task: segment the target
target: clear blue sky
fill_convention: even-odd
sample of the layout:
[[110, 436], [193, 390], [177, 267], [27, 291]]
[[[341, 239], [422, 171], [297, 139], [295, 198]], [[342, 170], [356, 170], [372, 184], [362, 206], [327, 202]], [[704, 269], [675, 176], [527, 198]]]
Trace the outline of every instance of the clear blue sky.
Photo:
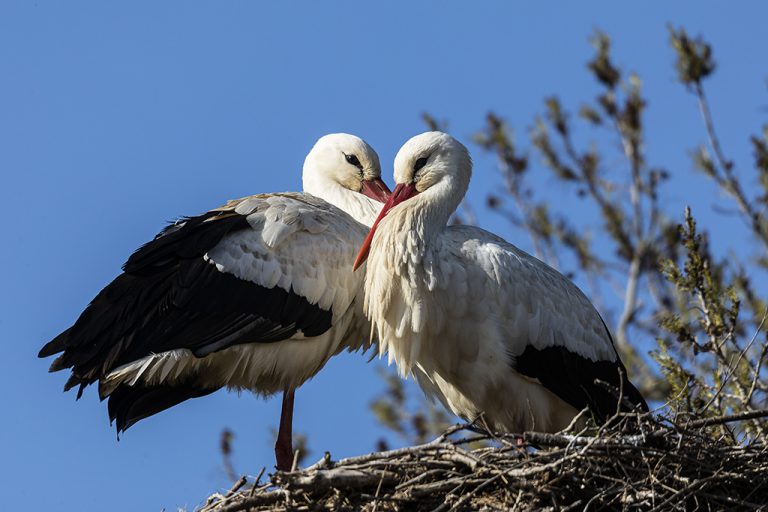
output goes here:
[[[362, 136], [379, 151], [387, 181], [391, 182], [391, 161], [402, 142], [425, 128], [418, 117], [423, 110], [449, 121], [452, 133], [467, 142], [490, 108], [501, 113], [523, 134], [548, 94], [559, 93], [571, 109], [598, 92], [583, 65], [592, 53], [587, 38], [597, 26], [614, 37], [616, 61], [641, 74], [649, 100], [649, 157], [675, 172], [677, 186], [664, 200], [679, 208], [705, 189], [685, 185], [692, 170], [685, 151], [704, 140], [693, 99], [676, 83], [666, 26], [668, 22], [702, 33], [714, 44], [719, 70], [708, 86], [726, 150], [745, 168], [750, 162], [747, 137], [765, 121], [768, 32], [766, 3], [758, 2], [647, 2], [375, 2], [64, 2], [4, 0], [0, 5], [0, 197], [6, 213], [0, 255], [0, 412], [0, 492], [24, 510], [171, 510], [198, 505], [210, 491], [228, 486], [218, 455], [218, 435], [225, 426], [236, 431], [236, 466], [251, 475], [274, 463], [268, 430], [278, 422], [279, 403], [223, 392], [188, 403], [136, 425], [118, 442], [93, 388], [78, 403], [60, 391], [67, 376], [46, 373], [50, 361], [34, 357], [42, 344], [70, 325], [90, 299], [114, 277], [128, 254], [176, 216], [202, 212], [231, 198], [262, 192], [300, 189], [300, 165], [316, 137], [341, 130]], [[336, 457], [368, 452], [382, 432], [368, 412], [368, 401], [384, 387], [372, 364], [357, 356], [338, 358], [297, 393], [296, 428], [310, 433], [314, 459], [327, 449]], [[476, 173], [470, 195], [478, 205], [496, 182], [492, 159], [476, 154]], [[713, 216], [711, 196], [698, 210], [721, 224], [719, 242], [726, 248], [746, 242], [721, 216]], [[485, 214], [480, 223], [527, 248], [527, 238]]]

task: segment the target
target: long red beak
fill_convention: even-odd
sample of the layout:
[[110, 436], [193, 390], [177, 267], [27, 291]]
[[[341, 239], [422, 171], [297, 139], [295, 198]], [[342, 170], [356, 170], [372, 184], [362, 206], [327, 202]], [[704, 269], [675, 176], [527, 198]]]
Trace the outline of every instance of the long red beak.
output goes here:
[[361, 193], [368, 197], [381, 202], [386, 202], [392, 193], [385, 183], [379, 178], [369, 180], [364, 180], [362, 183]]
[[372, 240], [375, 232], [379, 223], [388, 213], [394, 207], [418, 194], [418, 192], [414, 184], [397, 184], [394, 191], [389, 197], [363, 243], [352, 268], [354, 272], [368, 257]]

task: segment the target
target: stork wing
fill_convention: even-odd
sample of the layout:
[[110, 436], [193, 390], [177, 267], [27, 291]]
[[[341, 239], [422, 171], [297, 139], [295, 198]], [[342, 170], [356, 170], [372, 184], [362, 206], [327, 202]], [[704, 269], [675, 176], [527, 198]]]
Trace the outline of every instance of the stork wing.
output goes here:
[[240, 343], [267, 343], [298, 336], [310, 337], [320, 335], [332, 326], [335, 318], [349, 308], [362, 283], [361, 277], [350, 271], [352, 261], [367, 229], [342, 211], [308, 194], [288, 193], [253, 196], [230, 202], [225, 206], [196, 217], [186, 218], [166, 228], [152, 241], [138, 249], [124, 265], [124, 272], [96, 296], [73, 326], [42, 348], [40, 358], [63, 352], [52, 364], [51, 371], [73, 368], [67, 388], [80, 384], [80, 389], [109, 373], [114, 368], [149, 355], [185, 347], [200, 357]]
[[[497, 334], [507, 343], [505, 347], [511, 368], [524, 376], [537, 381], [564, 401], [579, 410], [588, 406], [601, 420], [617, 411], [617, 398], [594, 380], [598, 379], [623, 390], [625, 398], [648, 409], [641, 395], [628, 379], [626, 370], [618, 356], [608, 329], [589, 299], [569, 280], [552, 268], [497, 236], [475, 227], [453, 226], [446, 230], [448, 245], [459, 257], [435, 263], [442, 272], [454, 273], [450, 280], [455, 286], [467, 290], [465, 299], [452, 298], [454, 314], [475, 309], [472, 314], [483, 314], [478, 308], [496, 312], [488, 321], [496, 324]], [[466, 267], [458, 271], [446, 262], [463, 261]]]

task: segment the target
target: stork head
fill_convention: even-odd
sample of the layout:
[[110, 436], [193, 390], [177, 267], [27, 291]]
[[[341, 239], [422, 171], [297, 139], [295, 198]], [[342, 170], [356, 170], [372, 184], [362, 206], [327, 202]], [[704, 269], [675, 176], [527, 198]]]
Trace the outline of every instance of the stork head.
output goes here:
[[420, 134], [407, 141], [397, 153], [394, 164], [394, 174], [396, 186], [372, 227], [359, 253], [354, 265], [356, 270], [367, 258], [374, 234], [380, 221], [397, 206], [418, 195], [422, 196], [425, 200], [421, 207], [430, 206], [442, 213], [446, 222], [458, 206], [467, 190], [471, 176], [472, 166], [471, 158], [466, 147], [453, 137], [443, 132], [434, 131]]
[[466, 147], [453, 137], [443, 132], [434, 131], [420, 134], [408, 140], [397, 153], [394, 164], [394, 178], [398, 187], [409, 192], [401, 192], [401, 199], [394, 201], [393, 207], [415, 195], [431, 189], [430, 193], [441, 196], [434, 199], [453, 204], [451, 212], [458, 206], [468, 186], [471, 175], [472, 165], [470, 156]]
[[303, 170], [303, 190], [322, 198], [324, 189], [329, 186], [337, 185], [355, 192], [361, 193], [377, 201], [386, 202], [391, 192], [381, 178], [381, 169], [378, 156], [371, 146], [358, 137], [349, 134], [337, 133], [323, 136], [315, 144], [305, 159]]

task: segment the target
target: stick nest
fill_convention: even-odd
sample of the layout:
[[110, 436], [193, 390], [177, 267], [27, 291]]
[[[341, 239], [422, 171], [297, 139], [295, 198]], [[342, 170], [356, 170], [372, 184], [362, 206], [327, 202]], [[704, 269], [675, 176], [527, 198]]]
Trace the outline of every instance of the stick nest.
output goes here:
[[646, 414], [620, 414], [597, 430], [552, 434], [529, 432], [519, 435], [478, 435], [472, 426], [459, 425], [427, 444], [333, 461], [329, 454], [307, 469], [273, 473], [265, 484], [242, 477], [228, 493], [211, 495], [199, 512], [352, 510], [379, 511], [421, 510], [426, 511], [539, 509], [560, 510], [765, 510], [768, 506], [768, 451], [764, 440], [743, 439], [735, 443], [728, 422], [768, 416], [768, 410], [762, 413], [682, 422], [675, 422]]

